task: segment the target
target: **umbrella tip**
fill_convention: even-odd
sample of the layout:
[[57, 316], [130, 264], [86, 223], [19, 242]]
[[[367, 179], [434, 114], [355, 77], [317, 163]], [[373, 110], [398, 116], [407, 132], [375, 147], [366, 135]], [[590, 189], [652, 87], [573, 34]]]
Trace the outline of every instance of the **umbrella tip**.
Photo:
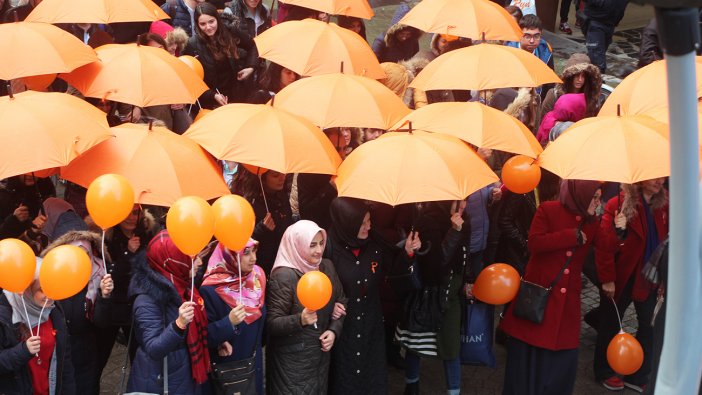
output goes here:
[[274, 107], [275, 95], [272, 95], [270, 102], [270, 106], [273, 107]]
[[151, 119], [150, 121], [149, 119], [148, 130], [150, 131], [154, 130], [152, 129], [153, 127], [153, 119]]
[[10, 99], [14, 99], [13, 91], [12, 90], [11, 84], [9, 81], [6, 85], [9, 96]]
[[344, 71], [344, 63], [342, 60], [340, 63], [340, 72], [343, 73]]
[[413, 132], [412, 125], [412, 121], [409, 121], [409, 134], [412, 134]]
[[486, 41], [485, 36], [486, 38], [485, 32], [482, 32], [482, 41], [484, 42]]
[[619, 104], [617, 104], [617, 116], [620, 117], [621, 115], [621, 105]]

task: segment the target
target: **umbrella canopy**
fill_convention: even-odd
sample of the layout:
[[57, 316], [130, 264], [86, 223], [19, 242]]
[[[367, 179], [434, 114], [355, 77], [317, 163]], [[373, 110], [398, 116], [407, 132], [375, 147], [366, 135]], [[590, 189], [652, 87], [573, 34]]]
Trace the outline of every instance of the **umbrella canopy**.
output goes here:
[[284, 88], [274, 97], [273, 106], [277, 108], [281, 108], [308, 119], [314, 124], [323, 128], [336, 127], [363, 127], [383, 129], [387, 129], [404, 116], [410, 113], [409, 109], [395, 93], [379, 82], [366, 77], [336, 73], [300, 79]]
[[55, 26], [41, 23], [15, 22], [14, 23], [0, 24], [0, 53], [4, 54], [0, 60], [0, 79], [9, 80], [24, 77], [69, 72], [81, 66], [98, 60], [94, 50], [69, 33]]
[[374, 12], [367, 0], [285, 0], [285, 4], [295, 5], [305, 7], [313, 10], [320, 11], [333, 15], [339, 15], [356, 17], [369, 20], [374, 16]]
[[511, 15], [501, 6], [489, 0], [424, 0], [419, 3], [402, 18], [399, 23], [415, 27], [426, 32], [446, 34], [474, 39], [519, 41], [522, 36], [522, 31]]
[[574, 179], [608, 181], [632, 184], [641, 181], [670, 175], [670, 160], [668, 130], [667, 125], [647, 116], [636, 116], [604, 116], [584, 119], [573, 125], [554, 141], [547, 146], [537, 161], [540, 166], [565, 179]]
[[440, 56], [427, 65], [410, 84], [411, 87], [423, 90], [449, 90], [453, 89], [472, 90], [482, 90], [509, 87], [535, 87], [548, 83], [561, 82], [560, 78], [547, 65], [534, 55], [522, 49], [493, 44], [480, 44], [451, 51]]
[[518, 120], [510, 115], [477, 102], [440, 102], [427, 105], [410, 113], [395, 125], [391, 129], [411, 128], [451, 135], [479, 147], [488, 148], [519, 154], [535, 158], [543, 151], [541, 146], [529, 129]]
[[348, 74], [361, 75], [375, 79], [386, 78], [385, 74], [381, 68], [375, 55], [366, 41], [356, 33], [332, 23], [326, 23], [311, 19], [306, 19], [302, 21], [293, 21], [277, 24], [254, 38], [260, 57], [267, 59], [293, 71], [301, 76], [310, 76], [333, 73], [341, 71]]
[[372, 141], [363, 144], [354, 150], [345, 160], [339, 168], [336, 183], [340, 196], [352, 197], [386, 203], [394, 206], [406, 203], [445, 200], [462, 200], [475, 191], [498, 180], [498, 178], [481, 158], [462, 141], [454, 137], [441, 134], [419, 131], [407, 132], [390, 132]]
[[170, 18], [171, 17], [162, 10], [152, 0], [44, 0], [27, 16], [26, 20], [33, 22], [58, 23], [87, 23], [106, 24], [120, 22], [155, 21]]
[[104, 98], [141, 107], [167, 104], [194, 103], [203, 92], [208, 89], [206, 85], [191, 68], [177, 58], [171, 55], [164, 49], [133, 44], [108, 44], [98, 48], [97, 53], [100, 61], [82, 67], [68, 74], [62, 74], [60, 77], [76, 88], [84, 95], [89, 97]]
[[135, 191], [135, 203], [169, 206], [182, 196], [197, 196], [209, 200], [229, 193], [220, 169], [214, 160], [196, 143], [165, 128], [127, 123], [110, 129], [115, 136], [99, 144], [72, 162], [61, 170], [61, 177], [87, 188], [94, 179], [101, 175], [110, 173], [119, 174], [127, 178]]
[[[666, 65], [666, 60], [661, 60], [652, 63], [630, 74], [618, 85], [602, 106], [599, 115], [617, 115], [618, 106], [622, 115], [632, 115], [641, 114], [653, 109], [668, 105], [668, 95]], [[702, 97], [702, 56], [696, 56], [696, 82], [697, 98]]]
[[190, 126], [184, 135], [194, 140], [218, 159], [238, 162], [274, 170], [281, 173], [308, 173], [335, 174], [341, 159], [334, 147], [321, 130], [309, 121], [284, 110], [265, 105], [243, 104], [228, 104], [212, 111]]
[[0, 97], [0, 139], [3, 143], [0, 147], [0, 179], [12, 176], [66, 165], [76, 157], [107, 138], [111, 135], [105, 114], [95, 107], [80, 99], [64, 93], [43, 93], [29, 91], [18, 94]]

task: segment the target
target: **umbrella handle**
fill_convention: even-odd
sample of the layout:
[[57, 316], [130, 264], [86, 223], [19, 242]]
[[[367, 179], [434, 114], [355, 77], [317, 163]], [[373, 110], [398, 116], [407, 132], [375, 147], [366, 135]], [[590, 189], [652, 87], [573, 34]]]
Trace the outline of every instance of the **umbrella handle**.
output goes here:
[[267, 199], [265, 193], [265, 192], [262, 181], [262, 176], [260, 173], [260, 168], [259, 166], [257, 173], [258, 178], [261, 189], [262, 195], [264, 202], [265, 207], [266, 209], [266, 213], [270, 213], [269, 208], [267, 203]]

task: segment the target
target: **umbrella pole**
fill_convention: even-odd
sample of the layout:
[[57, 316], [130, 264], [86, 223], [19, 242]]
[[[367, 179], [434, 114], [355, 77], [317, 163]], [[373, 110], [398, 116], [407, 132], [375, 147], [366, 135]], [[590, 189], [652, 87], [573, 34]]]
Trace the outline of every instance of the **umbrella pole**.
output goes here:
[[46, 215], [45, 208], [44, 210], [43, 202], [44, 200], [38, 185], [37, 183], [37, 179], [34, 172], [32, 172], [31, 174], [34, 183], [34, 187], [38, 197], [39, 197], [40, 202], [39, 206], [39, 210], [40, 214], [45, 215]]
[[658, 1], [655, 8], [659, 31], [667, 65], [667, 81], [669, 112], [671, 164], [670, 189], [670, 236], [668, 284], [666, 288], [668, 303], [664, 342], [655, 389], [655, 394], [697, 394], [702, 374], [700, 359], [702, 344], [699, 340], [699, 334], [702, 330], [702, 316], [689, 313], [702, 311], [702, 276], [700, 264], [700, 202], [698, 121], [696, 88], [695, 53], [700, 41], [698, 14], [697, 5], [689, 1], [686, 8], [665, 8], [666, 2]]
[[260, 173], [260, 168], [259, 166], [257, 173], [257, 175], [261, 189], [262, 195], [264, 202], [265, 207], [266, 209], [266, 213], [270, 213], [265, 192], [262, 181], [262, 176]]

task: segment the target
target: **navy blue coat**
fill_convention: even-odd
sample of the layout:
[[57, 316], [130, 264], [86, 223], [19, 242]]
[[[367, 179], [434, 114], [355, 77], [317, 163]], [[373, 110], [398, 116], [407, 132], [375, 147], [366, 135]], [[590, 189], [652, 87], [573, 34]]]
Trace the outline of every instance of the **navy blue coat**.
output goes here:
[[177, 0], [175, 4], [168, 2], [164, 3], [161, 7], [171, 18], [170, 22], [173, 27], [179, 27], [183, 29], [189, 36], [193, 35], [193, 31], [192, 20], [188, 9], [183, 0]]
[[[12, 324], [12, 308], [5, 295], [0, 290], [0, 394], [13, 395], [32, 394], [32, 383], [28, 363], [35, 355], [30, 354], [24, 342], [20, 338], [17, 328]], [[60, 308], [54, 308], [49, 316], [56, 332], [57, 378], [56, 394], [76, 394], [73, 367], [71, 363], [71, 357], [70, 346], [68, 342], [68, 333], [63, 313]]]
[[[210, 348], [210, 355], [212, 363], [223, 363], [250, 358], [256, 351], [256, 382], [258, 394], [263, 395], [263, 365], [262, 342], [264, 325], [266, 314], [265, 305], [262, 309], [262, 317], [250, 324], [242, 322], [234, 329], [227, 319], [231, 308], [217, 295], [215, 286], [202, 286], [199, 291], [204, 300], [209, 322], [208, 329], [208, 344]], [[218, 357], [216, 346], [226, 341], [232, 345], [233, 351], [232, 355], [227, 357]]]

